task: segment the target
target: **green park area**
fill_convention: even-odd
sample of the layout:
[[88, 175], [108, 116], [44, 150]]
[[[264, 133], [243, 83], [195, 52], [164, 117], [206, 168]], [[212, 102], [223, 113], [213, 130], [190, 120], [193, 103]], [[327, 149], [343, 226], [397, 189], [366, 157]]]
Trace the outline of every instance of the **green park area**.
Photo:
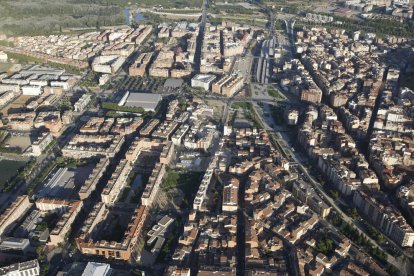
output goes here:
[[282, 125], [284, 122], [284, 116], [285, 108], [281, 106], [272, 106], [272, 115], [274, 122], [278, 125]]
[[180, 189], [184, 194], [184, 202], [187, 206], [198, 189], [199, 185], [201, 181], [201, 177], [202, 173], [198, 172], [188, 172], [174, 171], [170, 170], [163, 184], [163, 188], [167, 191], [173, 189]]
[[19, 170], [24, 167], [25, 163], [26, 162], [7, 160], [0, 160], [0, 190], [2, 190], [3, 189], [5, 184], [18, 174]]
[[[362, 234], [358, 231], [356, 227], [351, 224], [345, 222], [340, 215], [336, 214], [331, 214], [328, 219], [330, 223], [337, 227], [341, 232], [355, 244], [362, 249], [372, 257], [378, 261], [390, 271], [394, 271], [396, 269], [392, 265], [387, 262], [387, 255], [381, 249], [376, 246], [368, 239], [366, 235]], [[371, 227], [368, 229], [368, 233], [372, 236], [372, 238], [378, 242], [383, 241], [382, 234]], [[320, 248], [328, 250], [329, 248], [329, 244], [320, 244]]]
[[272, 86], [268, 86], [268, 92], [269, 96], [271, 96], [277, 99], [284, 99], [284, 98], [279, 90], [278, 90]]
[[414, 90], [414, 74], [403, 74], [401, 78], [401, 87], [407, 87], [412, 90]]

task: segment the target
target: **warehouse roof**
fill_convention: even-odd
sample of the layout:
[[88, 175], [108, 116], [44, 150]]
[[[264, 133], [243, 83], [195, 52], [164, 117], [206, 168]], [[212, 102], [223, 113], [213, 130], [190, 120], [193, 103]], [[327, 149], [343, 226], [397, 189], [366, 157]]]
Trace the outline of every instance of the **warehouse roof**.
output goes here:
[[126, 106], [137, 107], [141, 107], [145, 109], [146, 110], [155, 110], [155, 109], [160, 101], [162, 100], [162, 96], [158, 94], [146, 93], [130, 93], [128, 96], [124, 105]]

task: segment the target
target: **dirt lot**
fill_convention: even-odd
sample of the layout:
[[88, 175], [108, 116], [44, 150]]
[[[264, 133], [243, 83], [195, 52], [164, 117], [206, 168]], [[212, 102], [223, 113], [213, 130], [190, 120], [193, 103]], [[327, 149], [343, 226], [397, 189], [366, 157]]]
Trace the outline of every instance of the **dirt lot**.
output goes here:
[[222, 116], [223, 110], [224, 112], [224, 103], [220, 101], [216, 100], [207, 100], [207, 103], [208, 105], [213, 107], [214, 111], [214, 119], [216, 120], [220, 120]]
[[8, 114], [8, 110], [11, 109], [18, 109], [26, 105], [26, 104], [31, 97], [30, 96], [26, 96], [22, 95], [15, 100], [11, 103], [4, 107], [1, 111], [2, 114], [3, 112], [3, 115]]
[[27, 149], [31, 144], [30, 137], [28, 136], [10, 136], [5, 142], [5, 144], [7, 144], [11, 147], [20, 147], [22, 150], [23, 151]]

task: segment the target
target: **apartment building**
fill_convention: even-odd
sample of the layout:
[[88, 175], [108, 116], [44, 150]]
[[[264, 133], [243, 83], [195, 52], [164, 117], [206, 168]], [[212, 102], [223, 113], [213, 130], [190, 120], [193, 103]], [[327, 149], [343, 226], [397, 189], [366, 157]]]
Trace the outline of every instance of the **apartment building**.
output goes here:
[[212, 88], [212, 92], [218, 94], [230, 97], [242, 89], [244, 85], [243, 77], [233, 76], [225, 76], [217, 82], [213, 84]]
[[45, 132], [40, 135], [42, 136], [37, 137], [37, 139], [32, 142], [32, 153], [36, 156], [40, 156], [42, 153], [53, 140], [53, 136], [49, 133], [47, 132]]
[[61, 118], [60, 111], [41, 111], [43, 112], [39, 112], [35, 120], [34, 121], [34, 127], [37, 128], [44, 127], [54, 134], [58, 133], [63, 127], [63, 122], [62, 124]]
[[305, 204], [307, 204], [310, 208], [312, 210], [316, 213], [323, 218], [327, 217], [329, 215], [330, 211], [331, 208], [316, 194], [316, 192], [303, 181], [299, 180], [300, 181], [295, 181], [292, 186], [292, 194], [301, 201]]
[[209, 166], [204, 175], [200, 185], [193, 203], [193, 209], [196, 210], [202, 210], [204, 202], [205, 199], [213, 176], [214, 170], [216, 164], [216, 160], [213, 159], [210, 163]]
[[15, 92], [11, 91], [8, 91], [4, 92], [0, 92], [0, 106], [3, 106], [13, 99], [14, 99], [15, 95], [16, 96]]
[[121, 135], [92, 135], [76, 134], [62, 150], [63, 156], [77, 159], [94, 157], [99, 156], [104, 156], [109, 158], [114, 156], [119, 151], [125, 140], [125, 137]]
[[110, 163], [108, 158], [101, 158], [92, 171], [84, 183], [81, 187], [78, 194], [79, 194], [80, 199], [83, 200], [87, 199], [90, 195], [96, 188], [96, 187], [103, 175], [107, 169]]
[[140, 136], [145, 136], [143, 137], [150, 136], [154, 130], [158, 125], [160, 122], [160, 120], [158, 119], [151, 119], [140, 131]]
[[135, 249], [138, 239], [142, 236], [142, 231], [146, 223], [148, 215], [149, 215], [148, 210], [145, 206], [141, 206], [136, 209], [124, 235], [121, 242], [109, 241], [104, 240], [96, 241], [86, 238], [79, 237], [75, 239], [78, 248], [81, 253], [87, 255], [93, 255], [102, 257], [108, 259], [113, 259], [117, 260], [130, 261], [131, 259], [135, 259]]
[[171, 142], [172, 141], [174, 145], [178, 145], [182, 144], [184, 138], [188, 132], [190, 128], [191, 127], [187, 124], [182, 124], [177, 130], [171, 138]]
[[71, 201], [45, 198], [41, 198], [36, 201], [36, 206], [40, 211], [45, 212], [49, 212], [56, 213], [60, 216], [58, 221], [55, 226], [50, 233], [48, 245], [56, 246], [60, 244], [64, 243], [67, 235], [71, 229], [73, 223], [81, 209], [82, 209], [83, 203], [82, 201]]
[[32, 205], [29, 201], [29, 197], [27, 195], [23, 195], [16, 198], [16, 200], [1, 214], [0, 219], [0, 236], [6, 234], [12, 224], [19, 220], [26, 212]]
[[160, 154], [160, 161], [159, 161], [161, 164], [170, 165], [173, 160], [174, 160], [176, 156], [175, 145], [171, 142], [167, 142], [163, 144], [162, 150]]
[[8, 115], [8, 119], [9, 121], [7, 127], [13, 130], [26, 131], [30, 131], [33, 127], [34, 120], [36, 116], [36, 112], [22, 112], [20, 113], [16, 113], [10, 114]]
[[300, 95], [300, 100], [313, 103], [320, 103], [322, 99], [322, 91], [318, 88], [313, 88], [311, 89], [302, 89]]
[[158, 163], [153, 170], [151, 176], [150, 176], [147, 184], [142, 195], [141, 200], [142, 205], [145, 206], [150, 207], [154, 202], [159, 191], [161, 183], [166, 172], [166, 167], [164, 164]]
[[0, 275], [7, 276], [36, 276], [40, 275], [40, 268], [38, 260], [34, 259], [36, 260], [31, 260], [26, 262], [18, 263], [3, 267], [0, 268]]
[[222, 196], [222, 210], [228, 212], [233, 212], [237, 211], [238, 207], [238, 194], [240, 181], [236, 178], [231, 178], [229, 182], [224, 186]]
[[76, 102], [74, 105], [74, 111], [77, 112], [83, 112], [87, 105], [90, 103], [91, 99], [91, 95], [89, 94], [83, 94]]
[[366, 219], [399, 245], [403, 247], [412, 247], [414, 243], [414, 231], [407, 223], [400, 213], [391, 204], [386, 198], [386, 197], [382, 192], [378, 192], [375, 194], [369, 194], [361, 190], [354, 193], [353, 202], [359, 211]]
[[175, 121], [165, 121], [158, 125], [158, 127], [153, 131], [152, 136], [152, 137], [161, 139], [166, 140], [170, 140], [173, 134], [178, 127], [179, 125], [179, 123]]
[[104, 55], [106, 56], [101, 56], [95, 57], [93, 61], [91, 66], [93, 71], [100, 73], [109, 74], [114, 74], [119, 70], [126, 60], [126, 57], [118, 55]]
[[153, 53], [141, 53], [134, 62], [129, 68], [129, 75], [132, 76], [143, 76], [145, 75], [147, 70], [148, 70], [148, 65], [153, 55]]
[[128, 177], [132, 169], [132, 167], [129, 161], [125, 159], [122, 159], [117, 166], [115, 170], [111, 176], [101, 194], [101, 198], [104, 203], [108, 205], [114, 204], [120, 194], [127, 183]]
[[84, 220], [83, 225], [81, 229], [81, 233], [78, 238], [85, 240], [89, 239], [94, 236], [94, 233], [98, 232], [99, 228], [98, 226], [100, 222], [101, 222], [106, 219], [106, 218], [109, 213], [108, 209], [107, 209], [105, 204], [102, 202], [98, 202], [98, 203], [94, 205], [91, 211], [88, 215], [86, 219]]

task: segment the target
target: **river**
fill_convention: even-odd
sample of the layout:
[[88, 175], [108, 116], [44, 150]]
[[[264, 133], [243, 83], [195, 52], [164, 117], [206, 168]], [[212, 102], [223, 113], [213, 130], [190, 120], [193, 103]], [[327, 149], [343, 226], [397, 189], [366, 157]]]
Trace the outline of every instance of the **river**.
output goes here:
[[[129, 8], [125, 8], [124, 10], [125, 22], [128, 26], [129, 25], [131, 24], [130, 10]], [[140, 23], [140, 21], [144, 21], [145, 19], [144, 15], [141, 13], [136, 12], [133, 18], [136, 23]]]

